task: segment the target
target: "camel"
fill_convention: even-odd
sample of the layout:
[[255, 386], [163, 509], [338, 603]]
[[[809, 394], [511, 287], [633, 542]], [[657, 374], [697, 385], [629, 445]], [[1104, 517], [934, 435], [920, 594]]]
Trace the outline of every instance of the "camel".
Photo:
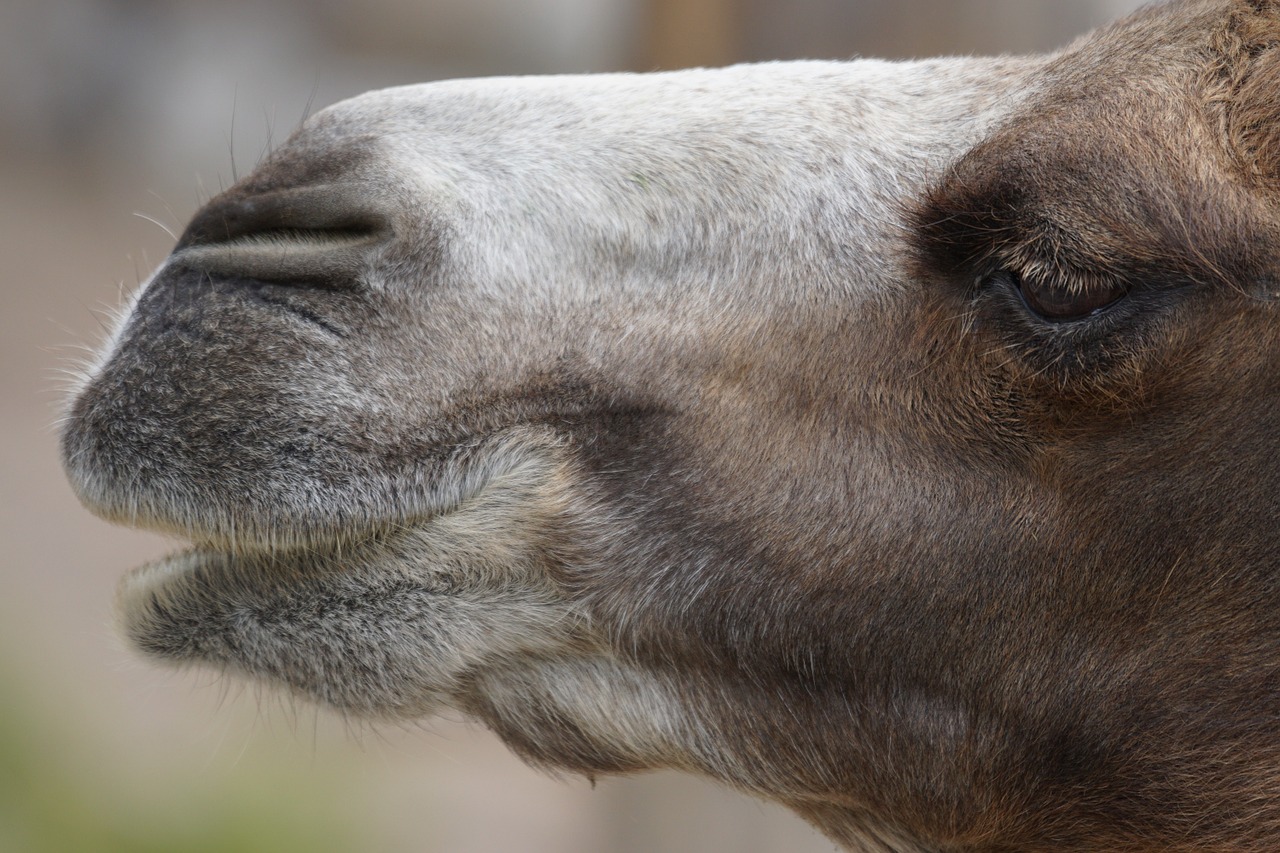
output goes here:
[[317, 113], [252, 173], [205, 205], [140, 293], [72, 401], [62, 440], [66, 472], [87, 508], [112, 521], [181, 535], [190, 548], [128, 574], [118, 592], [123, 631], [146, 655], [260, 679], [353, 715], [396, 720], [456, 709], [488, 726], [528, 762], [589, 775], [677, 767], [789, 806], [847, 849], [865, 851], [1274, 851], [1280, 848], [1280, 12], [1272, 0], [1185, 0], [1140, 11], [1049, 56], [765, 64], [667, 73], [457, 81], [372, 92]]

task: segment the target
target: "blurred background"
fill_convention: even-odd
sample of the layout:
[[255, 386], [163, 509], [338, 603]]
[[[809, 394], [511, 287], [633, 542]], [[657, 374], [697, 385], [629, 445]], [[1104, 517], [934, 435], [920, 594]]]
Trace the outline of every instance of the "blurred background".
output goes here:
[[251, 166], [310, 110], [370, 88], [454, 76], [658, 69], [767, 59], [1017, 52], [1049, 49], [1139, 4], [1134, 0], [370, 0], [5, 0], [0, 9], [0, 407], [0, 851], [427, 851], [431, 853], [577, 853], [831, 851], [833, 846], [788, 813], [694, 779], [666, 773], [611, 780], [552, 779], [527, 769], [485, 731], [448, 718], [402, 728], [364, 728], [201, 671], [167, 673], [140, 663], [117, 639], [110, 624], [113, 587], [123, 571], [174, 547], [157, 537], [110, 527], [82, 511], [63, 480], [56, 456], [56, 427], [65, 371], [102, 337], [113, 306], [160, 262], [196, 205]]

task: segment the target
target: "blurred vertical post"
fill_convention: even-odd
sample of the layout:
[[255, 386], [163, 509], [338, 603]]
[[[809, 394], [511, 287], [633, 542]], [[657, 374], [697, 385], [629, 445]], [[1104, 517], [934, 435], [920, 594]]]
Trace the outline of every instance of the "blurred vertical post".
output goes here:
[[649, 31], [648, 58], [654, 69], [672, 69], [696, 66], [720, 66], [739, 61], [741, 55], [740, 12], [738, 0], [648, 0]]

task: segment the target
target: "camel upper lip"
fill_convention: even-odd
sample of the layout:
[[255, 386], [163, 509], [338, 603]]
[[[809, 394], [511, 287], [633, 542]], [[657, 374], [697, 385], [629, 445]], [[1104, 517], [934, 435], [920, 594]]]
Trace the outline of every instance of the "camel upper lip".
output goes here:
[[557, 467], [559, 442], [553, 435], [519, 426], [492, 437], [488, 442], [458, 445], [440, 459], [428, 476], [417, 484], [399, 483], [394, 490], [402, 499], [348, 505], [345, 510], [322, 516], [303, 508], [277, 516], [247, 517], [229, 512], [230, 504], [219, 505], [198, 514], [192, 502], [172, 503], [147, 508], [133, 496], [124, 502], [81, 493], [81, 498], [91, 510], [113, 522], [156, 531], [189, 542], [194, 552], [246, 556], [269, 556], [286, 553], [337, 553], [360, 544], [395, 536], [456, 512], [488, 492], [525, 488], [522, 484], [548, 481]]

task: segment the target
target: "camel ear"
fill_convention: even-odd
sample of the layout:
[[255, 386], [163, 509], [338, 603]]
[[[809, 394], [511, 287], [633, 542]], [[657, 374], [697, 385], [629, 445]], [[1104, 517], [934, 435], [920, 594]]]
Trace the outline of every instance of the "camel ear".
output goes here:
[[1230, 18], [1213, 45], [1218, 60], [1207, 67], [1204, 80], [1207, 106], [1222, 133], [1228, 152], [1236, 167], [1249, 183], [1280, 191], [1280, 2], [1276, 0], [1249, 0]]

